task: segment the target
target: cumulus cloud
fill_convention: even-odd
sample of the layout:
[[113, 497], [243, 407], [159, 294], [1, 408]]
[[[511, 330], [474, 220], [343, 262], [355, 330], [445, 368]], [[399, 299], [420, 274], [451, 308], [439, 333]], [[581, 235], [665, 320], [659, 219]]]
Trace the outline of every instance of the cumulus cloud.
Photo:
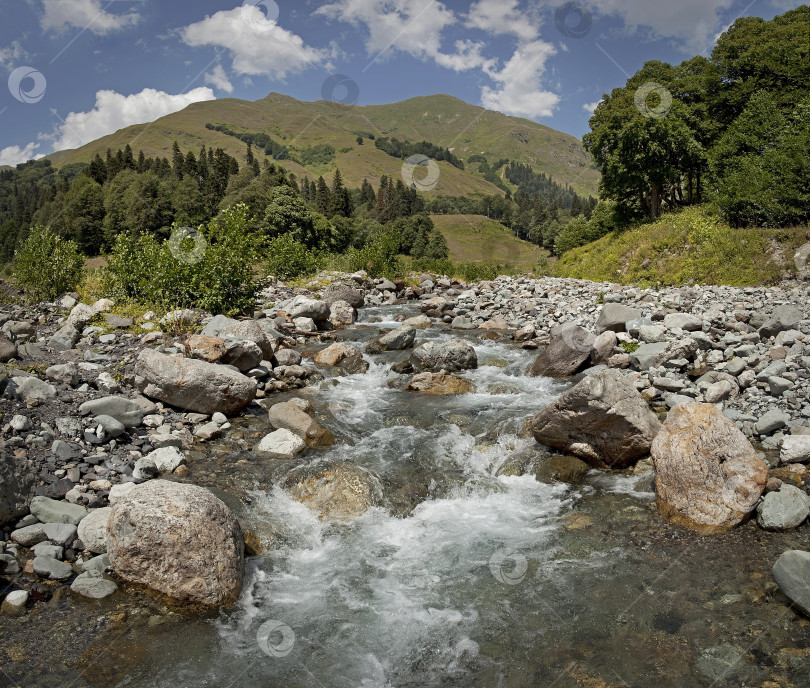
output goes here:
[[734, 5], [734, 0], [685, 0], [663, 3], [646, 0], [592, 0], [593, 7], [603, 14], [619, 16], [630, 31], [645, 27], [660, 37], [674, 39], [686, 52], [702, 52], [711, 44], [720, 24], [719, 12]]
[[0, 151], [0, 165], [7, 165], [14, 166], [20, 163], [25, 162], [35, 157], [35, 151], [39, 148], [40, 144], [35, 142], [29, 142], [26, 146], [22, 147], [14, 145], [4, 148]]
[[259, 7], [250, 4], [225, 11], [220, 11], [180, 30], [180, 36], [184, 43], [192, 47], [211, 46], [223, 48], [231, 54], [233, 71], [243, 75], [265, 75], [282, 81], [289, 75], [320, 64], [329, 56], [327, 51], [307, 46], [301, 37], [281, 27], [273, 20], [268, 18]]
[[212, 71], [206, 74], [204, 78], [206, 84], [210, 84], [215, 87], [228, 93], [233, 93], [234, 88], [227, 75], [222, 65], [216, 65]]
[[134, 12], [129, 14], [117, 15], [107, 12], [99, 0], [43, 0], [44, 13], [40, 20], [41, 28], [45, 31], [61, 32], [70, 27], [75, 27], [88, 30], [99, 35], [103, 35], [133, 26], [140, 20], [140, 15]]
[[539, 27], [539, 20], [518, 9], [519, 0], [480, 0], [472, 5], [466, 19], [466, 27], [480, 29], [496, 35], [502, 34], [515, 36], [523, 41], [532, 41], [538, 37]]
[[560, 101], [560, 96], [543, 88], [542, 79], [545, 72], [545, 64], [548, 58], [557, 52], [552, 44], [541, 40], [537, 40], [518, 46], [513, 55], [500, 71], [489, 70], [488, 74], [498, 84], [498, 88], [483, 87], [481, 95], [481, 102], [484, 107], [509, 114], [531, 118], [552, 116], [554, 109]]
[[583, 110], [592, 115], [595, 111], [596, 107], [598, 106], [601, 101], [602, 100], [590, 103], [586, 103], [582, 105]]
[[365, 43], [368, 54], [373, 55], [375, 60], [382, 59], [395, 51], [404, 52], [420, 60], [433, 60], [440, 66], [457, 71], [462, 71], [482, 67], [492, 62], [481, 55], [483, 44], [470, 41], [458, 41], [455, 45], [456, 53], [444, 53], [441, 48], [442, 34], [444, 29], [457, 23], [456, 15], [442, 3], [432, 0], [423, 3], [410, 0], [339, 0], [319, 7], [316, 13], [357, 26], [365, 26], [368, 33]]
[[94, 109], [84, 112], [70, 112], [53, 135], [48, 137], [54, 140], [53, 149], [55, 151], [79, 147], [98, 138], [130, 125], [147, 122], [180, 110], [193, 103], [215, 99], [213, 91], [208, 87], [199, 87], [188, 92], [175, 95], [153, 89], [147, 88], [138, 93], [126, 96], [110, 90], [97, 91]]

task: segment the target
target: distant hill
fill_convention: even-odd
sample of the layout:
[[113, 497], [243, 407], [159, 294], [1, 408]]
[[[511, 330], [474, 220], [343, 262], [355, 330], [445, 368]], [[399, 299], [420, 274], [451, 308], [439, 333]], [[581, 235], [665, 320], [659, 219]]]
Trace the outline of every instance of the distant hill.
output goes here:
[[461, 262], [465, 261], [480, 262], [492, 261], [519, 270], [528, 270], [534, 267], [544, 258], [548, 257], [548, 252], [536, 245], [517, 238], [513, 232], [497, 221], [478, 215], [430, 215], [435, 225], [446, 239], [451, 260]]
[[[570, 185], [580, 196], [596, 195], [600, 176], [578, 139], [535, 122], [486, 110], [448, 95], [425, 96], [387, 105], [349, 106], [326, 101], [304, 102], [272, 92], [268, 97], [253, 102], [228, 98], [192, 104], [183, 110], [147, 124], [133, 125], [73, 150], [61, 151], [48, 156], [57, 168], [75, 162], [88, 162], [98, 153], [103, 157], [108, 147], [114, 151], [129, 143], [136, 154], [140, 149], [148, 156], [171, 156], [172, 143], [176, 140], [183, 151], [198, 150], [201, 146], [222, 148], [239, 159], [245, 159], [246, 145], [232, 136], [206, 128], [205, 124], [224, 125], [238, 133], [264, 133], [289, 149], [292, 155], [310, 146], [327, 143], [335, 148], [337, 157], [329, 163], [305, 167], [288, 159], [279, 163], [298, 176], [328, 176], [338, 166], [348, 187], [359, 187], [365, 177], [376, 187], [382, 174], [399, 178], [402, 162], [377, 149], [370, 135], [414, 142], [426, 141], [448, 149], [465, 163], [472, 155], [483, 156], [492, 168], [502, 159], [532, 165], [535, 172], [544, 173], [562, 185]], [[466, 164], [463, 171], [442, 160], [440, 181], [431, 195], [503, 194], [502, 190], [483, 178], [478, 162]], [[515, 189], [504, 177], [502, 166], [496, 173], [506, 188]], [[357, 144], [358, 135], [364, 137], [363, 145]], [[264, 153], [255, 151], [261, 160]]]

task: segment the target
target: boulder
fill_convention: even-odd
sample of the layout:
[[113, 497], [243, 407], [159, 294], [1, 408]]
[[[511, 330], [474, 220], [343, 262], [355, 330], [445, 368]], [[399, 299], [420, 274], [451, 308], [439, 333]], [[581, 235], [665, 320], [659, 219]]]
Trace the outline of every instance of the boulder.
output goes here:
[[0, 606], [0, 613], [9, 616], [15, 617], [22, 616], [25, 612], [26, 607], [29, 597], [29, 592], [25, 590], [15, 590], [8, 593], [3, 600]]
[[158, 352], [152, 349], [145, 349], [137, 356], [136, 375], [142, 379], [141, 390], [145, 395], [186, 410], [210, 415], [217, 411], [227, 414], [237, 413], [251, 402], [256, 394], [257, 384], [254, 379], [225, 367], [197, 360], [173, 357]]
[[30, 506], [31, 513], [42, 523], [56, 523], [77, 525], [86, 517], [88, 513], [87, 509], [80, 505], [74, 504], [64, 501], [59, 501], [43, 496], [37, 496], [32, 498]]
[[285, 309], [294, 320], [297, 318], [309, 318], [316, 322], [321, 321], [328, 321], [330, 312], [330, 305], [322, 300], [311, 299], [303, 296], [298, 296], [289, 303], [285, 305]]
[[810, 615], [810, 552], [798, 550], [789, 550], [780, 555], [773, 567], [772, 573], [776, 582], [784, 594], [790, 599], [793, 604], [807, 615]]
[[302, 355], [294, 349], [283, 349], [281, 350], [277, 350], [275, 354], [275, 359], [278, 366], [290, 366], [299, 365], [302, 360]]
[[81, 336], [80, 332], [73, 326], [69, 324], [65, 324], [52, 336], [47, 340], [48, 347], [55, 350], [65, 351], [73, 348], [79, 340]]
[[105, 415], [116, 419], [126, 427], [133, 428], [141, 424], [144, 414], [142, 408], [136, 401], [118, 396], [109, 396], [84, 402], [79, 408], [79, 412], [84, 415], [101, 416]]
[[616, 303], [605, 303], [601, 309], [596, 324], [597, 333], [600, 334], [608, 330], [616, 332], [626, 332], [626, 323], [641, 318], [642, 314], [640, 310]]
[[574, 483], [578, 483], [582, 481], [588, 472], [590, 468], [585, 462], [573, 456], [553, 455], [540, 463], [535, 471], [535, 477], [538, 481], [546, 483], [557, 482]]
[[426, 329], [430, 328], [431, 324], [431, 318], [423, 314], [418, 315], [407, 319], [402, 322], [402, 326], [409, 326], [413, 327], [418, 330]]
[[318, 331], [317, 324], [314, 319], [306, 317], [298, 317], [293, 319], [293, 323], [295, 331], [301, 333], [314, 333]]
[[784, 464], [795, 463], [804, 463], [810, 461], [810, 435], [791, 435], [784, 438], [780, 452], [780, 462]]
[[292, 458], [296, 456], [304, 450], [306, 446], [306, 442], [296, 434], [286, 428], [282, 428], [266, 435], [257, 445], [255, 449], [256, 454], [262, 457], [277, 458]]
[[322, 426], [293, 402], [282, 402], [273, 405], [268, 411], [268, 415], [271, 425], [277, 429], [288, 429], [303, 439], [309, 447], [327, 447], [334, 444], [334, 438], [332, 433]]
[[108, 525], [108, 552], [111, 568], [121, 578], [131, 583], [143, 585], [178, 601], [212, 607], [232, 604], [237, 598], [241, 589], [244, 566], [244, 540], [238, 520], [226, 505], [209, 491], [201, 487], [160, 480], [154, 480], [137, 486], [112, 507]]
[[568, 377], [580, 370], [589, 358], [595, 342], [595, 336], [589, 331], [572, 323], [566, 323], [552, 331], [549, 345], [537, 356], [529, 370], [529, 375], [535, 377], [543, 376], [552, 377]]
[[70, 386], [74, 386], [79, 383], [80, 377], [78, 367], [75, 363], [69, 362], [70, 363], [52, 365], [45, 370], [45, 375], [47, 379], [53, 382]]
[[478, 365], [477, 357], [474, 347], [462, 339], [451, 339], [441, 343], [430, 341], [415, 349], [411, 359], [423, 369], [437, 371], [444, 370], [451, 372], [468, 369], [475, 369]]
[[669, 313], [664, 318], [664, 327], [669, 330], [675, 329], [679, 329], [687, 331], [697, 331], [702, 329], [702, 319], [694, 315], [686, 313]]
[[363, 514], [371, 507], [381, 502], [382, 491], [376, 478], [363, 468], [349, 464], [337, 464], [304, 469], [300, 471], [296, 471], [286, 479], [285, 486], [292, 497], [314, 511], [322, 521], [348, 521]]
[[193, 335], [186, 340], [185, 345], [185, 351], [187, 356], [191, 358], [202, 360], [209, 363], [216, 363], [224, 357], [227, 351], [224, 341], [220, 337], [209, 335]]
[[364, 297], [361, 291], [348, 285], [341, 283], [334, 283], [324, 288], [322, 300], [330, 306], [340, 301], [347, 302], [354, 309], [358, 309], [364, 306]]
[[756, 422], [754, 426], [755, 432], [760, 435], [768, 435], [784, 427], [790, 420], [790, 416], [780, 409], [774, 408], [764, 413]]
[[217, 336], [225, 340], [229, 337], [248, 341], [258, 346], [264, 359], [270, 360], [274, 354], [273, 345], [270, 339], [256, 320], [246, 320], [242, 321], [230, 320], [220, 328]]
[[436, 373], [427, 371], [413, 376], [404, 387], [405, 390], [410, 391], [433, 395], [452, 395], [470, 393], [474, 393], [476, 389], [474, 384], [468, 380], [449, 374], [444, 371]]
[[38, 576], [54, 580], [66, 580], [72, 576], [74, 572], [71, 565], [53, 558], [44, 556], [36, 556], [33, 560], [33, 570]]
[[94, 418], [94, 422], [100, 426], [109, 437], [113, 438], [117, 438], [125, 432], [125, 427], [123, 423], [109, 415], [99, 415]]
[[27, 513], [38, 481], [38, 477], [33, 467], [26, 458], [18, 458], [4, 450], [0, 449], [0, 526], [19, 518]]
[[611, 330], [607, 330], [596, 337], [589, 354], [590, 362], [593, 365], [597, 365], [606, 364], [613, 354], [613, 350], [617, 344], [617, 340], [616, 333]]
[[623, 468], [649, 452], [651, 444], [662, 426], [632, 383], [617, 370], [605, 369], [584, 379], [535, 415], [530, 422], [531, 431], [538, 442], [580, 457], [593, 466]]
[[336, 326], [345, 326], [353, 324], [356, 319], [356, 311], [348, 302], [340, 300], [330, 304], [329, 321]]
[[764, 489], [768, 476], [767, 466], [758, 456], [745, 436], [714, 404], [682, 403], [671, 410], [661, 431], [653, 442], [651, 451], [656, 471], [656, 497], [660, 513], [677, 524], [691, 528], [702, 534], [718, 533], [737, 525], [753, 511]]
[[781, 332], [797, 329], [803, 317], [801, 310], [791, 305], [780, 305], [775, 308], [771, 316], [759, 329], [760, 338], [764, 339], [774, 337]]
[[161, 473], [171, 473], [180, 466], [187, 463], [186, 456], [176, 447], [169, 446], [156, 449], [147, 455], [154, 463], [157, 470]]
[[783, 484], [779, 490], [770, 492], [764, 495], [757, 507], [757, 521], [760, 527], [769, 530], [786, 530], [795, 528], [802, 524], [810, 513], [810, 497], [801, 489], [791, 485]]
[[111, 580], [105, 578], [101, 572], [94, 570], [90, 570], [82, 573], [74, 580], [70, 587], [71, 592], [91, 599], [102, 599], [115, 593], [118, 589], [116, 584]]
[[659, 342], [642, 344], [630, 357], [631, 365], [639, 370], [647, 370], [654, 365], [655, 360], [666, 352], [669, 346], [669, 342], [664, 341]]
[[337, 366], [345, 360], [349, 358], [362, 358], [362, 354], [359, 349], [345, 342], [336, 342], [326, 348], [320, 351], [314, 356], [314, 362], [318, 365], [329, 367]]
[[264, 358], [262, 351], [256, 343], [245, 339], [225, 335], [224, 342], [226, 349], [226, 354], [223, 358], [223, 362], [234, 367], [238, 368], [240, 372], [245, 373], [257, 367]]
[[416, 328], [410, 325], [402, 325], [383, 335], [376, 340], [382, 350], [388, 350], [392, 351], [399, 350], [404, 350], [413, 347], [416, 333]]
[[110, 506], [91, 510], [78, 524], [78, 535], [87, 550], [96, 554], [106, 553], [107, 549], [107, 526], [111, 511]]
[[36, 377], [30, 376], [18, 376], [12, 377], [5, 391], [5, 396], [11, 396], [19, 400], [24, 401], [31, 399], [42, 400], [52, 399], [56, 397], [57, 393], [55, 388], [50, 384]]
[[5, 363], [17, 357], [18, 354], [16, 345], [9, 339], [3, 335], [0, 335], [0, 363]]

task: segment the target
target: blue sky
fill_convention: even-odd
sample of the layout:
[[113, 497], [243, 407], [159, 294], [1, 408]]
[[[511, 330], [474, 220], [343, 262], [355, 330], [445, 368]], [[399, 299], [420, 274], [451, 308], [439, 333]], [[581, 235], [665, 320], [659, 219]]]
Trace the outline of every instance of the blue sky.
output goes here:
[[658, 59], [675, 63], [697, 54], [709, 54], [717, 36], [739, 16], [770, 17], [802, 4], [793, 0], [591, 0], [564, 3], [560, 0], [481, 0], [466, 2], [427, 0], [334, 0], [327, 2], [276, 0], [197, 0], [193, 3], [152, 0], [0, 0], [0, 72], [9, 89], [0, 84], [0, 164], [13, 164], [54, 151], [73, 148], [130, 124], [149, 121], [201, 100], [228, 97], [255, 100], [275, 91], [308, 101], [327, 97], [360, 105], [394, 102], [420, 95], [444, 93], [508, 114], [527, 117], [579, 137], [586, 133], [590, 111], [604, 93], [621, 84], [647, 60]]

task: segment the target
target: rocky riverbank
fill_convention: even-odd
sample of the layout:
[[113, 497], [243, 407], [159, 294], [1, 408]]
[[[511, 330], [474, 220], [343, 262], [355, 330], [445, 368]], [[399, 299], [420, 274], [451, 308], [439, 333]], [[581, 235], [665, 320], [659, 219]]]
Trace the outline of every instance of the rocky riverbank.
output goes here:
[[[760, 528], [781, 532], [803, 526], [810, 508], [805, 486], [810, 446], [810, 291], [801, 281], [770, 288], [697, 287], [655, 290], [559, 279], [502, 278], [473, 286], [426, 274], [406, 285], [354, 275], [323, 275], [307, 288], [272, 287], [263, 294], [253, 319], [237, 321], [188, 310], [135, 322], [112, 313], [112, 301], [77, 304], [74, 295], [33, 307], [5, 307], [0, 313], [3, 409], [0, 509], [4, 614], [21, 617], [48, 598], [97, 599], [142, 591], [195, 608], [233, 603], [242, 583], [244, 541], [250, 556], [258, 547], [219, 498], [194, 492], [195, 460], [208, 444], [228, 435], [240, 417], [267, 417], [273, 430], [254, 444], [255, 456], [305, 463], [336, 441], [332, 428], [314, 418], [309, 401], [288, 394], [335, 375], [364, 373], [372, 359], [392, 361], [388, 385], [413, 393], [439, 396], [475, 393], [475, 385], [463, 375], [478, 366], [476, 339], [508, 342], [513, 349], [536, 352], [530, 374], [567, 380], [574, 386], [526, 425], [540, 443], [565, 452], [550, 477], [579, 475], [573, 455], [594, 466], [641, 470], [655, 466], [660, 513], [698, 532], [717, 532], [755, 515]], [[381, 485], [370, 472], [344, 465], [291, 477], [284, 488], [327, 521], [346, 521], [383, 502]], [[422, 311], [364, 344], [351, 341], [358, 308], [408, 303]], [[773, 575], [798, 608], [808, 609], [802, 581], [810, 580], [803, 555], [786, 554]], [[426, 342], [419, 337], [425, 327], [439, 327], [447, 336]], [[176, 542], [159, 535], [168, 528], [181, 535]], [[166, 501], [182, 507], [166, 514]]]

